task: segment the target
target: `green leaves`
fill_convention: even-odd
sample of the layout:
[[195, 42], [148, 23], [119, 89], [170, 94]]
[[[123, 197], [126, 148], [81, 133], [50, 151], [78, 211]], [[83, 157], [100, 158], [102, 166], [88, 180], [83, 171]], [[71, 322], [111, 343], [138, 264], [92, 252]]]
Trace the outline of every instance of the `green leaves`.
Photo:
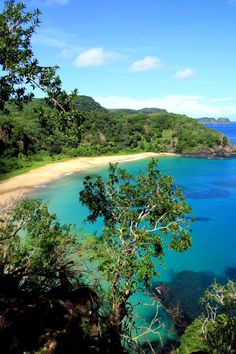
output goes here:
[[181, 338], [181, 346], [176, 352], [180, 354], [186, 354], [195, 350], [203, 350], [207, 353], [217, 354], [220, 353], [224, 354], [233, 353], [236, 348], [235, 341], [236, 319], [236, 283], [230, 279], [225, 285], [218, 284], [216, 281], [206, 290], [204, 296], [200, 299], [201, 303], [206, 305], [206, 313], [200, 317], [196, 318], [192, 324], [187, 327], [184, 334]]
[[[1, 96], [0, 99], [0, 110], [7, 111], [6, 103], [13, 102], [21, 109], [24, 103], [32, 99], [33, 95], [31, 91], [37, 88], [41, 90], [46, 94], [49, 104], [56, 109], [53, 119], [65, 134], [70, 141], [68, 142], [72, 147], [77, 146], [80, 139], [80, 125], [83, 119], [76, 106], [75, 98], [77, 94], [76, 90], [69, 95], [61, 89], [61, 79], [57, 74], [58, 66], [48, 67], [41, 67], [33, 52], [31, 46], [31, 38], [40, 22], [39, 20], [40, 12], [38, 9], [28, 12], [24, 3], [17, 3], [13, 0], [5, 0], [4, 7], [0, 17], [0, 66], [3, 70], [3, 74], [0, 79]], [[60, 112], [57, 123], [58, 110]]]
[[135, 178], [126, 171], [122, 169], [118, 169], [116, 165], [110, 165], [108, 182], [99, 177], [94, 181], [89, 177], [85, 178], [84, 189], [80, 194], [80, 201], [89, 208], [90, 212], [87, 220], [93, 222], [99, 217], [103, 217], [105, 225], [112, 229], [112, 231], [120, 235], [124, 241], [134, 237], [136, 242], [140, 242], [140, 248], [143, 244], [152, 242], [150, 236], [155, 239], [158, 234], [163, 236], [168, 235], [172, 237], [172, 242], [169, 246], [178, 252], [178, 244], [181, 252], [191, 246], [189, 234], [187, 215], [191, 210], [187, 204], [180, 190], [174, 186], [172, 177], [168, 176], [162, 176], [156, 165], [156, 163], [153, 159], [149, 164], [147, 169], [147, 173], [141, 173]]
[[[80, 268], [78, 256], [75, 256], [79, 248], [77, 237], [73, 231], [72, 227], [67, 225], [60, 225], [55, 215], [51, 215], [48, 210], [47, 205], [39, 201], [27, 200], [22, 200], [11, 213], [5, 224], [1, 226], [0, 243], [0, 258], [2, 266], [2, 272], [1, 276], [5, 274], [15, 277], [20, 286], [30, 289], [41, 286], [48, 290], [52, 286], [59, 285], [62, 276], [68, 278], [75, 279], [80, 276]], [[75, 269], [78, 274], [73, 273]]]
[[234, 281], [230, 280], [225, 284], [227, 285], [221, 285], [219, 284], [215, 281], [205, 293], [201, 300], [202, 303], [209, 303], [213, 306], [219, 306], [224, 309], [229, 310], [236, 307], [236, 284]]
[[31, 12], [27, 12], [24, 3], [19, 3], [15, 4], [15, 0], [6, 0], [4, 3], [4, 8], [0, 16], [0, 65], [4, 73], [0, 79], [1, 96], [0, 99], [0, 110], [6, 110], [6, 102], [13, 100], [18, 106], [32, 98], [32, 94], [27, 92], [25, 85], [30, 79], [32, 72], [30, 69], [33, 65], [36, 66], [36, 61], [33, 54], [30, 43], [31, 37], [39, 23], [39, 18], [40, 12], [37, 10]]
[[162, 175], [158, 168], [156, 160], [151, 160], [147, 167], [147, 172], [140, 172], [136, 177], [116, 165], [110, 164], [108, 179], [104, 179], [99, 176], [94, 179], [86, 177], [84, 183], [84, 188], [80, 194], [80, 199], [83, 205], [87, 206], [90, 212], [87, 221], [93, 222], [98, 218], [102, 217], [104, 224], [103, 234], [97, 243], [90, 243], [86, 249], [88, 257], [96, 262], [98, 272], [103, 278], [106, 284], [105, 289], [112, 307], [111, 321], [119, 327], [124, 317], [124, 309], [130, 296], [141, 286], [148, 288], [153, 278], [157, 273], [155, 259], [161, 261], [166, 247], [178, 252], [182, 252], [191, 246], [191, 239], [189, 227], [189, 219], [186, 218], [191, 210], [179, 188], [175, 187], [172, 177]]
[[[45, 149], [52, 154], [56, 154], [61, 153], [64, 146], [72, 148], [77, 148], [81, 140], [81, 125], [84, 120], [84, 116], [77, 108], [76, 97], [77, 99], [77, 89], [70, 94], [62, 90], [60, 77], [57, 74], [58, 66], [41, 66], [32, 49], [31, 42], [32, 36], [40, 22], [39, 20], [40, 12], [38, 9], [31, 11], [27, 11], [25, 4], [14, 0], [6, 0], [2, 11], [0, 15], [0, 79], [0, 111], [9, 114], [12, 107], [11, 103], [14, 103], [14, 107], [20, 109], [34, 97], [34, 90], [39, 89], [43, 91], [46, 96], [46, 101], [50, 109], [43, 104], [38, 109], [34, 111], [33, 116], [37, 115], [38, 125], [37, 130], [43, 130], [44, 138], [42, 139], [41, 148]], [[17, 146], [14, 151], [8, 151], [9, 155], [17, 155]], [[22, 150], [21, 153], [27, 155], [27, 151]], [[14, 143], [16, 146], [19, 140], [15, 139]], [[8, 146], [4, 145], [4, 149], [8, 150]], [[21, 126], [22, 131], [25, 128]]]

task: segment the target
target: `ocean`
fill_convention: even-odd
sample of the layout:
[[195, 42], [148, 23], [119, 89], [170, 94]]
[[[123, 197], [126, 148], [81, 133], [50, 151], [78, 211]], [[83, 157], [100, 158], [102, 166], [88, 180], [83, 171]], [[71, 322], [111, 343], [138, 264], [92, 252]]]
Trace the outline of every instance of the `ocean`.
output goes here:
[[226, 135], [231, 141], [233, 145], [236, 145], [236, 122], [233, 122], [229, 124], [206, 124], [205, 126], [212, 129], [216, 130]]
[[[159, 157], [159, 167], [163, 174], [174, 176], [175, 183], [181, 187], [192, 209], [195, 221], [192, 225], [192, 237], [193, 243], [191, 249], [181, 254], [167, 251], [162, 266], [157, 261], [157, 268], [160, 273], [160, 277], [153, 280], [153, 287], [163, 285], [167, 286], [171, 293], [171, 299], [175, 298], [183, 308], [185, 317], [190, 320], [199, 314], [200, 309], [198, 300], [206, 288], [214, 279], [223, 282], [230, 278], [236, 280], [236, 219], [235, 215], [236, 201], [236, 158], [222, 159], [208, 159], [173, 157]], [[31, 196], [48, 202], [50, 210], [58, 215], [61, 222], [75, 224], [79, 228], [83, 228], [84, 233], [100, 232], [102, 225], [100, 221], [93, 225], [83, 223], [88, 211], [79, 203], [79, 193], [83, 186], [83, 180], [86, 175], [107, 175], [107, 168], [100, 168], [67, 176], [50, 184], [44, 188], [36, 188]], [[227, 125], [211, 125], [210, 127], [224, 132], [231, 140], [236, 145], [236, 123]], [[148, 160], [139, 160], [121, 164], [125, 168], [135, 174], [146, 168]], [[153, 308], [140, 307], [138, 312], [148, 320], [153, 316]], [[167, 329], [161, 329], [162, 338], [175, 338], [174, 330], [170, 333]], [[146, 295], [138, 293], [132, 302], [141, 300], [144, 304], [148, 299]], [[161, 312], [165, 324], [168, 329], [171, 324], [168, 316]]]

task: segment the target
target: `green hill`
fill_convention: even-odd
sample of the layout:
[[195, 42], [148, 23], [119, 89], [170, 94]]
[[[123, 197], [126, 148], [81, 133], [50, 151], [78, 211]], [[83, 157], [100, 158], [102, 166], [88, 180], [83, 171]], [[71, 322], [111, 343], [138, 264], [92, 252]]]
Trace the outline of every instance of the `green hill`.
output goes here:
[[[222, 134], [207, 128], [195, 120], [185, 116], [166, 112], [148, 113], [150, 109], [143, 109], [141, 113], [132, 110], [108, 111], [90, 97], [76, 95], [75, 100], [75, 105], [80, 114], [80, 120], [76, 123], [71, 123], [69, 117], [67, 121], [61, 121], [44, 99], [36, 99], [24, 106], [22, 112], [11, 106], [9, 108], [10, 114], [0, 114], [0, 152], [1, 162], [0, 173], [3, 174], [14, 169], [23, 167], [31, 161], [40, 161], [46, 157], [59, 158], [63, 155], [68, 157], [118, 153], [150, 151], [157, 152], [170, 152], [188, 155], [214, 156], [232, 154], [233, 148], [228, 139]], [[150, 108], [151, 112], [155, 109]]]
[[185, 154], [194, 154], [209, 155], [226, 154], [232, 152], [232, 146], [226, 137], [222, 134], [207, 128], [200, 124], [195, 120], [185, 116], [171, 113], [133, 114], [120, 115], [119, 113], [114, 113], [108, 112], [103, 114], [97, 113], [89, 116], [88, 114], [83, 126], [82, 145], [87, 146], [94, 150], [98, 149], [101, 152], [118, 152], [123, 150], [132, 151], [132, 150], [139, 151], [170, 152]]
[[81, 95], [77, 95], [76, 100], [75, 98], [77, 109], [84, 112], [90, 112], [94, 111], [101, 112], [106, 112], [107, 110], [103, 107], [91, 97], [89, 96]]
[[137, 110], [133, 109], [127, 109], [123, 108], [125, 109], [109, 109], [110, 112], [121, 114], [135, 114], [142, 113], [146, 114], [157, 113], [166, 113], [168, 112], [164, 109], [156, 108], [145, 108]]

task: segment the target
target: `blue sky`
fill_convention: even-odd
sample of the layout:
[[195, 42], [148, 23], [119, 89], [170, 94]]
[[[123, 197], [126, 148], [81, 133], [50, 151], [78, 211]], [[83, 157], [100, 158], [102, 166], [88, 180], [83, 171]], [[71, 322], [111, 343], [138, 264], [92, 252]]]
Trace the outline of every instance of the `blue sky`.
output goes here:
[[236, 0], [87, 0], [26, 0], [25, 2], [29, 8], [37, 7], [42, 11], [41, 24], [33, 38], [33, 47], [41, 65], [59, 65], [64, 88], [69, 91], [77, 87], [80, 94], [92, 96], [106, 108], [131, 108], [154, 107], [164, 108], [171, 112], [181, 113], [194, 117], [210, 116], [217, 117], [228, 117], [236, 121]]

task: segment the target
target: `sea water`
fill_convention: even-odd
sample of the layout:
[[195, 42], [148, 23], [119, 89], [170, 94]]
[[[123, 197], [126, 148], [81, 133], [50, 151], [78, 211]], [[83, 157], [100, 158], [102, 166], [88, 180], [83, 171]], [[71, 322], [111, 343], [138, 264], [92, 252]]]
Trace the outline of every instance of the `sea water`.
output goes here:
[[216, 130], [226, 135], [231, 141], [233, 145], [236, 145], [236, 122], [232, 122], [229, 124], [206, 124], [205, 126], [211, 129]]
[[[192, 212], [195, 217], [195, 222], [191, 225], [192, 231], [192, 247], [187, 251], [181, 254], [166, 250], [163, 266], [157, 262], [157, 268], [160, 273], [160, 278], [153, 281], [154, 288], [160, 283], [164, 283], [170, 286], [174, 295], [182, 301], [185, 308], [192, 307], [192, 312], [198, 307], [198, 298], [202, 295], [204, 290], [215, 278], [221, 281], [225, 281], [229, 278], [236, 280], [236, 184], [236, 159], [208, 159], [173, 157], [159, 157], [159, 167], [163, 174], [174, 176], [175, 183], [181, 187], [183, 192], [192, 208]], [[82, 228], [85, 233], [101, 232], [102, 225], [101, 220], [92, 225], [82, 222], [88, 214], [88, 210], [79, 203], [79, 193], [83, 187], [83, 180], [86, 175], [94, 176], [98, 175], [107, 176], [107, 168], [98, 168], [67, 176], [50, 184], [45, 188], [35, 188], [32, 197], [41, 199], [48, 202], [50, 210], [58, 215], [59, 220], [64, 223], [76, 224], [78, 228]], [[120, 164], [135, 175], [141, 170], [145, 170], [149, 160], [139, 160]], [[138, 311], [147, 319], [151, 319], [154, 309], [144, 305]], [[137, 302], [141, 300], [144, 303], [148, 302], [148, 297], [139, 292], [133, 301]], [[161, 313], [168, 328], [169, 323], [168, 318]], [[166, 337], [170, 335], [168, 331], [162, 331], [162, 336]]]

